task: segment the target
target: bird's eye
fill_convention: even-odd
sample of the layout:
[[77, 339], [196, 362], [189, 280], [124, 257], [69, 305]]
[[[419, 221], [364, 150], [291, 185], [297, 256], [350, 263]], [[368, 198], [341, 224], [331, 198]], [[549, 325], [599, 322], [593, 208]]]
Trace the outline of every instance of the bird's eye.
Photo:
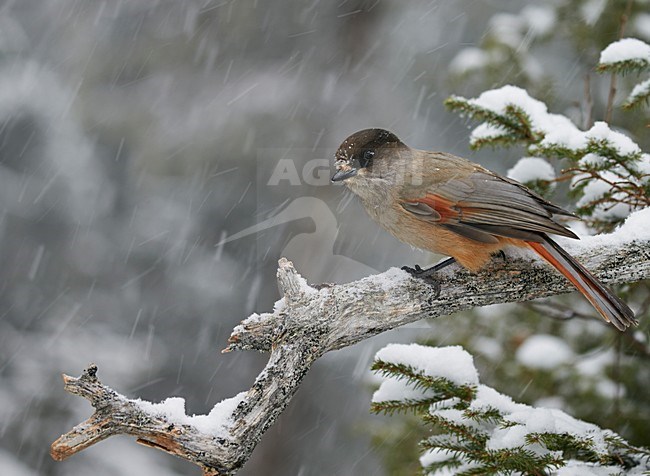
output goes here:
[[375, 154], [376, 153], [372, 150], [365, 150], [358, 158], [358, 160], [360, 168], [365, 168], [372, 164], [373, 158]]

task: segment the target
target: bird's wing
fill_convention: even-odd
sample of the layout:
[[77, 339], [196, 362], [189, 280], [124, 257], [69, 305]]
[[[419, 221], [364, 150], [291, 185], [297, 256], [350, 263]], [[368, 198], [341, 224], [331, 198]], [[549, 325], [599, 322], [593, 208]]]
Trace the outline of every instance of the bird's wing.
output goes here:
[[416, 218], [444, 227], [458, 234], [483, 243], [497, 243], [499, 236], [538, 242], [542, 242], [541, 233], [555, 234], [574, 238], [578, 238], [575, 234], [552, 219], [553, 214], [573, 215], [571, 213], [554, 205], [519, 183], [496, 175], [484, 169], [477, 169], [469, 175], [430, 185], [415, 194], [420, 196], [403, 196], [401, 202], [402, 208]]

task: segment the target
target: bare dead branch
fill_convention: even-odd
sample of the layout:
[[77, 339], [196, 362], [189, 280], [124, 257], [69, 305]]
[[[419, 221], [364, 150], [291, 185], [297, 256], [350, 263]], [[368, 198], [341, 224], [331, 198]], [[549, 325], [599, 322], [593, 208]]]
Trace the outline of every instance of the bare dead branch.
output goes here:
[[[616, 89], [617, 77], [615, 73], [611, 73], [610, 85], [607, 102], [605, 117], [605, 122], [611, 123], [611, 121], [613, 110], [613, 105], [616, 94]], [[625, 9], [621, 16], [619, 26], [619, 33], [618, 38], [619, 40], [623, 38], [625, 34], [625, 30], [632, 10], [633, 0], [627, 0]]]
[[[246, 349], [270, 352], [269, 362], [229, 416], [229, 423], [218, 433], [202, 432], [190, 423], [185, 424], [171, 421], [160, 414], [143, 407], [142, 402], [124, 397], [98, 381], [95, 366], [91, 366], [78, 378], [64, 376], [65, 391], [88, 399], [95, 409], [95, 414], [52, 443], [51, 453], [54, 459], [62, 460], [114, 434], [134, 435], [143, 444], [166, 451], [200, 466], [204, 475], [233, 475], [243, 466], [266, 430], [271, 426], [289, 402], [312, 364], [326, 352], [348, 346], [377, 334], [420, 319], [447, 315], [466, 309], [498, 303], [522, 301], [568, 292], [572, 289], [560, 275], [540, 262], [532, 262], [527, 257], [496, 261], [476, 276], [454, 267], [440, 276], [441, 292], [437, 297], [426, 283], [396, 269], [347, 284], [309, 287], [289, 261], [281, 258], [277, 272], [279, 286], [284, 298], [273, 312], [251, 316], [234, 329], [225, 352]], [[628, 242], [618, 247], [602, 245], [586, 249], [580, 256], [581, 261], [606, 283], [632, 282], [650, 278], [650, 240]]]
[[583, 123], [582, 125], [584, 130], [589, 130], [593, 125], [593, 98], [591, 94], [591, 89], [590, 74], [586, 73], [584, 77], [583, 88], [583, 93], [584, 97], [583, 104]]

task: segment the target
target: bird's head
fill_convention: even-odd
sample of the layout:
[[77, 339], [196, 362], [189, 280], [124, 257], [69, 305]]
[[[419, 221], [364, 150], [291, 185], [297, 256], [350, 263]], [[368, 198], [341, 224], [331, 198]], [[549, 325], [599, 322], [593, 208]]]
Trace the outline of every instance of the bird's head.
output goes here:
[[406, 147], [395, 134], [383, 129], [374, 128], [359, 131], [346, 138], [335, 153], [335, 162], [336, 172], [331, 179], [334, 182], [356, 180], [366, 178], [382, 178], [389, 169], [389, 162], [396, 148]]

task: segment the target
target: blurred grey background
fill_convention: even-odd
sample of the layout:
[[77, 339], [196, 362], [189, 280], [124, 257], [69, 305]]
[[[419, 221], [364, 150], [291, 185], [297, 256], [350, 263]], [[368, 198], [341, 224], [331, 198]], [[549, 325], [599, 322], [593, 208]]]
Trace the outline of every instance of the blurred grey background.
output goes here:
[[[434, 259], [400, 244], [379, 229], [342, 188], [329, 184], [322, 160], [330, 160], [339, 143], [355, 130], [375, 126], [390, 128], [410, 145], [467, 154], [468, 125], [444, 109], [442, 102], [450, 93], [463, 94], [468, 91], [448, 79], [446, 67], [459, 50], [480, 40], [489, 14], [522, 6], [518, 1], [465, 1], [401, 2], [397, 0], [291, 1], [129, 1], [21, 0], [0, 2], [0, 470], [3, 475], [166, 475], [199, 474], [192, 465], [121, 438], [112, 438], [64, 462], [55, 464], [48, 455], [50, 442], [91, 413], [87, 402], [64, 393], [60, 373], [78, 375], [89, 362], [97, 363], [101, 380], [126, 395], [156, 401], [169, 396], [185, 397], [188, 413], [205, 413], [220, 400], [248, 388], [267, 358], [254, 353], [219, 354], [233, 326], [251, 313], [268, 311], [279, 297], [274, 275], [278, 257], [287, 256], [310, 282], [353, 280], [376, 270]], [[313, 368], [291, 405], [265, 436], [242, 475], [277, 475], [384, 474], [380, 458], [370, 446], [367, 428], [387, 421], [369, 417], [368, 367], [373, 354], [385, 341], [410, 341], [418, 330], [404, 329], [326, 357]], [[269, 182], [282, 159], [293, 166], [299, 180]], [[476, 159], [503, 173], [513, 161], [495, 162], [489, 152]], [[221, 243], [242, 230], [248, 230], [241, 239]]]

